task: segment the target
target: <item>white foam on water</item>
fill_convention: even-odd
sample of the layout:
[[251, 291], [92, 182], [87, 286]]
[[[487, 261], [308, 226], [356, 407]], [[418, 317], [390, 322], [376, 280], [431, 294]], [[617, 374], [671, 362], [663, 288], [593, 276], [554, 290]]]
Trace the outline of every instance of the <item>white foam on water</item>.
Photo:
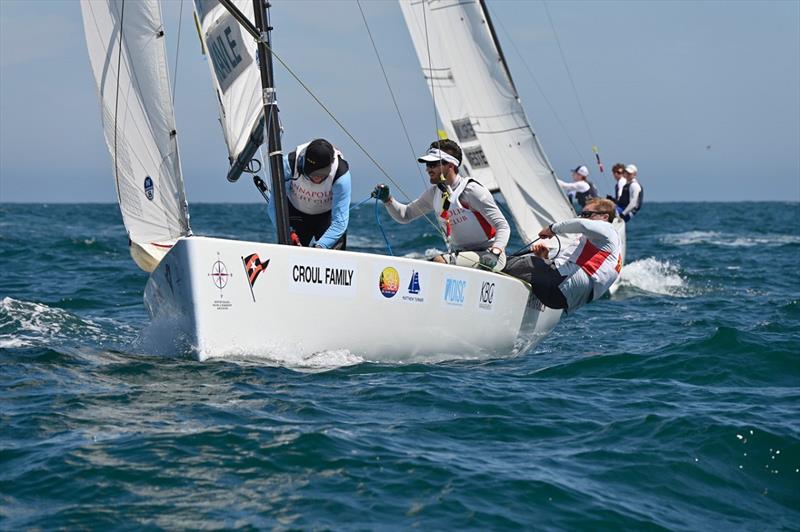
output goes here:
[[27, 341], [23, 340], [19, 338], [7, 337], [0, 337], [0, 349], [7, 349], [25, 347], [32, 345]]
[[778, 234], [765, 234], [737, 235], [713, 231], [691, 231], [672, 235], [667, 235], [660, 238], [661, 243], [682, 246], [705, 244], [723, 247], [754, 247], [758, 246], [765, 247], [778, 246], [800, 243], [800, 235]]
[[282, 346], [271, 344], [262, 347], [256, 350], [242, 348], [235, 346], [228, 347], [224, 351], [203, 353], [202, 360], [222, 360], [242, 365], [252, 365], [282, 367], [298, 371], [315, 372], [325, 371], [359, 364], [365, 362], [364, 358], [353, 353], [346, 349], [337, 349], [305, 354], [297, 345], [286, 345]]
[[8, 348], [41, 345], [50, 346], [54, 344], [61, 345], [67, 340], [78, 337], [97, 343], [116, 342], [117, 338], [108, 334], [101, 326], [89, 320], [74, 315], [62, 309], [51, 307], [40, 303], [18, 300], [6, 296], [0, 302], [0, 327], [10, 327], [14, 331], [7, 333], [0, 333], [0, 347]]
[[688, 283], [680, 274], [679, 268], [667, 261], [660, 261], [653, 257], [638, 260], [624, 266], [621, 273], [620, 288], [630, 287], [649, 292], [662, 295], [683, 296], [689, 295]]

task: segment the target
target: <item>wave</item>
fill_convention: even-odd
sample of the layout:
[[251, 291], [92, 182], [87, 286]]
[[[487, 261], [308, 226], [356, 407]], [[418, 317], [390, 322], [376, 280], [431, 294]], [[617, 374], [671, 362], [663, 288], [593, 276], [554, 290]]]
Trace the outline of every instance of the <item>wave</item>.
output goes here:
[[38, 346], [49, 347], [61, 345], [86, 345], [87, 341], [92, 345], [101, 346], [107, 344], [117, 345], [124, 342], [131, 336], [132, 328], [113, 324], [113, 331], [97, 322], [79, 317], [62, 309], [51, 307], [45, 304], [14, 299], [6, 296], [0, 302], [0, 348], [22, 348]]
[[686, 246], [702, 244], [724, 247], [750, 247], [763, 246], [770, 247], [800, 244], [800, 235], [778, 234], [769, 234], [747, 235], [726, 233], [714, 231], [691, 231], [672, 235], [661, 236], [660, 241], [665, 244], [679, 246]]
[[635, 261], [624, 266], [620, 276], [620, 288], [631, 288], [656, 294], [683, 297], [691, 295], [691, 291], [687, 282], [682, 276], [679, 268], [668, 261], [661, 261], [652, 257]]

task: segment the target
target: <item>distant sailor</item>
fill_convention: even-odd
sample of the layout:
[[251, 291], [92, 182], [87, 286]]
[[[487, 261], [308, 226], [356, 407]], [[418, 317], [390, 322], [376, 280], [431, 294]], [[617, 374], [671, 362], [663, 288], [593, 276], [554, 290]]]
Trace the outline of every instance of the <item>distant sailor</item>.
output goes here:
[[623, 188], [626, 183], [625, 175], [624, 171], [625, 169], [625, 165], [621, 163], [616, 163], [612, 168], [612, 175], [615, 181], [614, 192], [614, 196], [608, 196], [606, 197], [616, 203], [619, 199]]
[[598, 193], [596, 188], [592, 182], [588, 180], [589, 172], [587, 166], [580, 166], [572, 170], [573, 183], [567, 183], [561, 180], [557, 180], [562, 190], [578, 203], [579, 207], [583, 207], [588, 199], [598, 197]]
[[638, 169], [634, 164], [630, 164], [625, 167], [624, 173], [626, 181], [619, 195], [617, 202], [617, 212], [626, 222], [639, 211], [643, 202], [643, 190], [637, 179]]
[[375, 187], [373, 196], [383, 201], [387, 211], [393, 219], [402, 224], [408, 223], [432, 211], [436, 213], [438, 222], [443, 232], [449, 239], [453, 252], [437, 256], [432, 260], [439, 262], [498, 271], [502, 269], [506, 262], [505, 249], [510, 236], [510, 227], [489, 190], [475, 180], [459, 176], [458, 170], [462, 160], [462, 151], [458, 144], [450, 139], [433, 141], [426, 154], [418, 158], [418, 162], [425, 163], [431, 186], [409, 204], [403, 204], [391, 197], [388, 185], [380, 184]]
[[[351, 197], [351, 177], [347, 161], [343, 159], [341, 152], [326, 140], [319, 138], [298, 146], [296, 149], [283, 158], [285, 175], [287, 180], [286, 191], [288, 202], [289, 223], [300, 245], [332, 249], [345, 249]], [[270, 215], [274, 222], [274, 210], [270, 208]]]
[[615, 203], [606, 199], [592, 199], [587, 202], [578, 218], [555, 223], [539, 231], [540, 238], [548, 239], [556, 235], [580, 234], [579, 239], [570, 246], [563, 249], [553, 259], [549, 259], [550, 250], [546, 244], [538, 242], [532, 246], [533, 255], [510, 258], [504, 272], [530, 283], [534, 295], [547, 307], [566, 310], [572, 312], [589, 302], [602, 296], [618, 277], [621, 267], [621, 243], [618, 235], [611, 225], [615, 215]]

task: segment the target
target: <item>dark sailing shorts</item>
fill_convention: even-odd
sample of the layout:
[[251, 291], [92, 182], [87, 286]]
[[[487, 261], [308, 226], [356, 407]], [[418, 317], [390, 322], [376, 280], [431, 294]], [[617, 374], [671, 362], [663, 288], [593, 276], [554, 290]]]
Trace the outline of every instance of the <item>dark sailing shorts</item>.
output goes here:
[[545, 306], [556, 309], [567, 309], [567, 300], [558, 287], [566, 277], [553, 268], [540, 257], [531, 254], [518, 257], [509, 257], [503, 272], [529, 283], [532, 287], [532, 292]]

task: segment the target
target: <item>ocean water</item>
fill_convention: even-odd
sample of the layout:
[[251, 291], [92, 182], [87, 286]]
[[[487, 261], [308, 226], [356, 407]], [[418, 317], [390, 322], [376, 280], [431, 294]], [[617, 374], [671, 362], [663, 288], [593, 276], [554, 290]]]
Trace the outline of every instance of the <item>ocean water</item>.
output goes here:
[[[0, 529], [138, 529], [142, 528], [377, 529], [800, 530], [800, 206], [796, 203], [648, 204], [628, 227], [628, 260], [618, 294], [595, 302], [563, 321], [543, 343], [528, 351], [488, 360], [457, 359], [428, 364], [376, 363], [344, 351], [323, 353], [311, 360], [257, 358], [199, 363], [185, 356], [165, 358], [146, 352], [139, 337], [149, 322], [141, 299], [146, 277], [130, 260], [116, 205], [0, 205]], [[191, 206], [193, 230], [199, 234], [258, 240], [271, 238], [262, 206], [201, 204]], [[383, 217], [383, 226], [396, 254], [420, 256], [443, 245], [425, 223], [398, 226]], [[371, 203], [353, 211], [349, 249], [386, 252]]]

